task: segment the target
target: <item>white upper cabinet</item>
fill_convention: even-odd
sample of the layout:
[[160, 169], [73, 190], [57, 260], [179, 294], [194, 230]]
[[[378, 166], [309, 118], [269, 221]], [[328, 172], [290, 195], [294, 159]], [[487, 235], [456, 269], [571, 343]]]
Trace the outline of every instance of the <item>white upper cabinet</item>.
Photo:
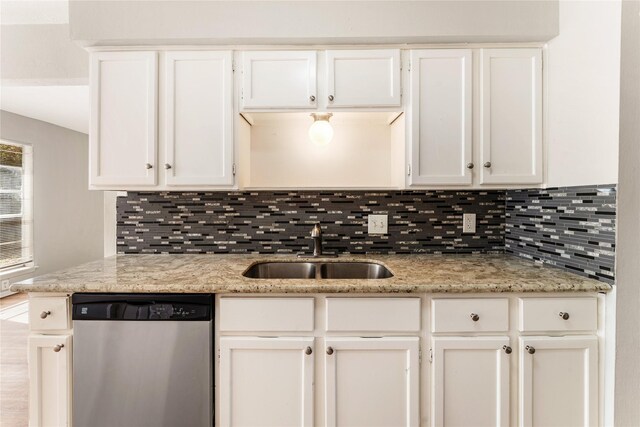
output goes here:
[[242, 84], [241, 109], [245, 110], [276, 109], [315, 109], [317, 105], [316, 80], [317, 51], [247, 51], [242, 53]]
[[356, 107], [397, 107], [401, 106], [400, 51], [396, 49], [386, 50], [332, 50], [326, 51], [326, 73], [327, 95], [326, 101], [327, 108]]
[[480, 110], [481, 138], [481, 184], [534, 184], [541, 183], [543, 178], [542, 155], [542, 54], [540, 49], [483, 49], [482, 53], [481, 76], [481, 106]]
[[157, 97], [157, 54], [153, 52], [98, 52], [91, 55], [90, 67], [91, 103], [90, 128], [90, 170], [89, 181], [91, 186], [106, 187], [120, 187], [129, 185], [144, 186], [155, 185], [156, 181]]
[[232, 53], [228, 51], [201, 52], [167, 52], [164, 57], [165, 83], [166, 94], [163, 120], [165, 128], [165, 161], [166, 185], [171, 186], [233, 186], [233, 111], [232, 88], [233, 76]]
[[409, 182], [410, 186], [421, 185], [429, 185], [472, 184], [472, 51], [464, 49], [433, 50], [415, 50], [411, 52], [411, 94], [410, 163]]

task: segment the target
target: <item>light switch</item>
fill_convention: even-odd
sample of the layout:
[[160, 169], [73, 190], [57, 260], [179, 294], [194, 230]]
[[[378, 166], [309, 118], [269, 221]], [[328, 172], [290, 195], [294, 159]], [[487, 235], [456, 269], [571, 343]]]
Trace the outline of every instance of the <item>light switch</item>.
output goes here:
[[388, 234], [388, 215], [368, 215], [368, 234]]

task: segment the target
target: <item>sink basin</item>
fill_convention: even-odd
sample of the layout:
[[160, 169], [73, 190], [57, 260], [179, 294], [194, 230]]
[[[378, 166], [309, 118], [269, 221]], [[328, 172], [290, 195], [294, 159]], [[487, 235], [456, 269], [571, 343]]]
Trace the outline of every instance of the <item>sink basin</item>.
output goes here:
[[262, 262], [250, 266], [242, 275], [249, 278], [264, 279], [382, 279], [394, 276], [387, 268], [380, 264], [368, 262]]

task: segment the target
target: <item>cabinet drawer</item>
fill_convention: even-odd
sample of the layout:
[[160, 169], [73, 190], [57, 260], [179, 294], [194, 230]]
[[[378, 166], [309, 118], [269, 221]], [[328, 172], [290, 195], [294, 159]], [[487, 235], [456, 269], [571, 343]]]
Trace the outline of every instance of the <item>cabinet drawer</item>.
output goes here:
[[31, 331], [42, 331], [63, 330], [70, 329], [69, 318], [69, 298], [63, 296], [59, 297], [32, 297], [29, 301], [29, 323]]
[[448, 299], [444, 298], [442, 299], [434, 299], [432, 306], [432, 331], [449, 333], [456, 332], [504, 332], [509, 330], [509, 303], [507, 298], [486, 298]]
[[314, 298], [220, 298], [220, 331], [237, 331], [256, 332], [271, 331], [312, 332], [314, 328]]
[[521, 298], [519, 303], [520, 307], [519, 318], [519, 330], [524, 332], [537, 331], [595, 331], [597, 328], [597, 298], [587, 297], [585, 298]]
[[412, 332], [420, 330], [420, 298], [326, 298], [326, 330], [332, 332], [344, 331], [399, 332], [403, 331]]

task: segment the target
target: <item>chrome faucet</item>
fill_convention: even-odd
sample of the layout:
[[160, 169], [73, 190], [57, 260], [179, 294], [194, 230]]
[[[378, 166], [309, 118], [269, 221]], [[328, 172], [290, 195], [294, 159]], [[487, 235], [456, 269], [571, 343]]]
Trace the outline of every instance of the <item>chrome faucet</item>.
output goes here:
[[310, 257], [316, 258], [325, 257], [337, 257], [337, 254], [328, 254], [323, 252], [322, 237], [322, 231], [320, 223], [316, 223], [312, 229], [311, 234], [312, 239], [313, 237], [314, 243], [313, 251], [312, 255], [301, 254], [297, 256], [301, 258]]

